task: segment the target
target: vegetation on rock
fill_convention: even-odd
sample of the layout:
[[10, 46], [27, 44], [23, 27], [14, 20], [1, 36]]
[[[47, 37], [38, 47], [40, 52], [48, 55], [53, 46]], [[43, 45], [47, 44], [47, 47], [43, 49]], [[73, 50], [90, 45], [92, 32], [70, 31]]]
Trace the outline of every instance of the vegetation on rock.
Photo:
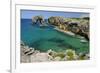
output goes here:
[[66, 31], [70, 31], [76, 34], [77, 35], [84, 36], [82, 37], [87, 38], [85, 39], [89, 41], [89, 19], [87, 18], [67, 18], [56, 16], [57, 17], [52, 17], [48, 18], [48, 22], [53, 25], [62, 30]]

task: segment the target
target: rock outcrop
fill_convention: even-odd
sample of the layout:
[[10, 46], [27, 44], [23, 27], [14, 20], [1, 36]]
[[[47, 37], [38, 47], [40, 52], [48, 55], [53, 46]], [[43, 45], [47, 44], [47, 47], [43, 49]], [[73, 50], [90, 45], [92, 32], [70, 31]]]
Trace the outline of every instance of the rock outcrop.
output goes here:
[[32, 23], [35, 24], [40, 23], [38, 24], [43, 24], [44, 20], [42, 16], [36, 16], [32, 18]]
[[26, 63], [37, 62], [41, 62], [50, 61], [48, 55], [48, 53], [42, 53], [37, 50], [33, 49], [35, 48], [31, 48], [29, 47], [24, 45], [24, 43], [21, 43], [21, 55], [20, 53], [21, 57], [21, 63]]
[[44, 62], [48, 61], [46, 62], [53, 61], [62, 61], [77, 60], [86, 60], [90, 59], [89, 54], [87, 53], [81, 53], [77, 54], [75, 50], [69, 49], [67, 49], [63, 52], [56, 52], [52, 50], [51, 49], [46, 52], [41, 52], [37, 50], [36, 50], [33, 48], [26, 46], [22, 41], [21, 43], [21, 48], [20, 46], [21, 51], [20, 54], [21, 60], [20, 58], [21, 63], [25, 63], [40, 62]]

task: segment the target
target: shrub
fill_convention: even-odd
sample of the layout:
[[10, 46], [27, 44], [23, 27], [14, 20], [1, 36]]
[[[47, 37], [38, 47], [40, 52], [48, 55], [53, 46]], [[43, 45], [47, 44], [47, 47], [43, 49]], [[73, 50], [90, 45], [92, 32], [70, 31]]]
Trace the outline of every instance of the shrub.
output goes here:
[[71, 49], [67, 49], [69, 50], [66, 50], [66, 56], [67, 60], [76, 60], [78, 57], [75, 51]]

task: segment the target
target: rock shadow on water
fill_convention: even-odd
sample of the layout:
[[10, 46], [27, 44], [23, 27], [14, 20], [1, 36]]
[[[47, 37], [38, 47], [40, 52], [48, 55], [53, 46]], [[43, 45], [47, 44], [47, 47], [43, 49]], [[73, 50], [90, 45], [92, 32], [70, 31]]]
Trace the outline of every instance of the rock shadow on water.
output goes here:
[[39, 24], [41, 23], [32, 23], [30, 24], [34, 27], [37, 27], [43, 29], [53, 29], [55, 27], [47, 23]]

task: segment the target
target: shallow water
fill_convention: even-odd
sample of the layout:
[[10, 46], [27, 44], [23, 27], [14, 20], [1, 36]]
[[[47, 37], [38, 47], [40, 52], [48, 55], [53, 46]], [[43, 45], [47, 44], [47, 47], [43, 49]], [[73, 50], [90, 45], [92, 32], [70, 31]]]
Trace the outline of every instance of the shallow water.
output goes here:
[[79, 40], [82, 40], [80, 39], [79, 38], [68, 35], [55, 30], [52, 26], [47, 27], [43, 27], [43, 28], [38, 26], [38, 24], [36, 25], [32, 25], [32, 21], [29, 19], [21, 19], [21, 40], [27, 45], [43, 52], [48, 51], [46, 50], [52, 49], [56, 51], [65, 51], [67, 49], [74, 49], [78, 52], [89, 52], [89, 42], [83, 43]]

